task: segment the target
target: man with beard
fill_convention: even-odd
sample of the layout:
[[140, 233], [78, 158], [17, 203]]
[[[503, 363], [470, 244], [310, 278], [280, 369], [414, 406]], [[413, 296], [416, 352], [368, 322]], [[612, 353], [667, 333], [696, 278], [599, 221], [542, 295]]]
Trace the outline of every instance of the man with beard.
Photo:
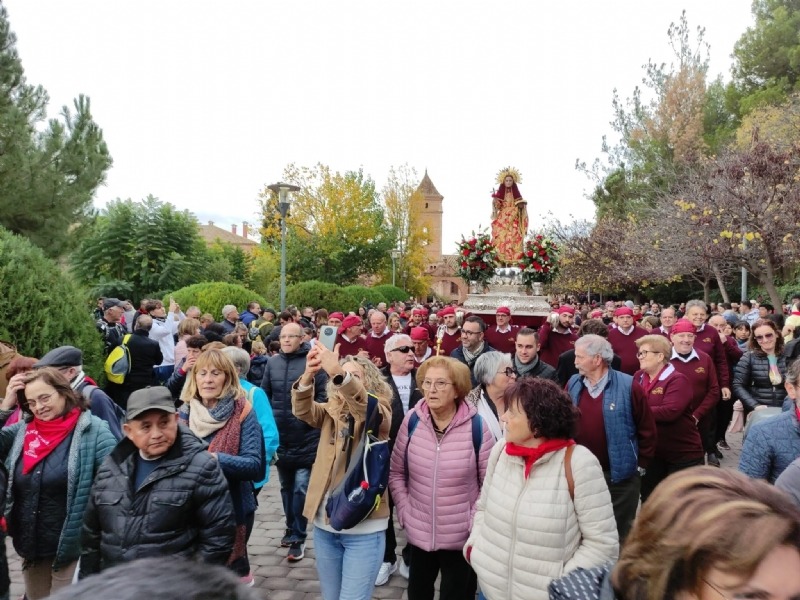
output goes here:
[[484, 338], [486, 327], [485, 322], [479, 317], [473, 315], [465, 319], [461, 329], [461, 345], [452, 352], [450, 355], [469, 367], [473, 387], [477, 386], [477, 380], [475, 379], [473, 371], [475, 362], [480, 355], [486, 352], [492, 352], [497, 351], [486, 342]]
[[578, 338], [577, 329], [573, 326], [575, 310], [572, 306], [564, 305], [557, 309], [539, 329], [539, 358], [554, 368], [558, 365], [558, 357], [566, 351], [574, 348], [575, 342]]
[[[437, 350], [437, 355], [448, 356], [460, 345], [461, 333], [460, 327], [457, 324], [457, 320], [455, 308], [451, 306], [447, 306], [440, 310], [437, 314], [443, 321], [443, 325], [437, 331], [437, 337], [435, 342]], [[438, 337], [441, 336], [441, 341]]]

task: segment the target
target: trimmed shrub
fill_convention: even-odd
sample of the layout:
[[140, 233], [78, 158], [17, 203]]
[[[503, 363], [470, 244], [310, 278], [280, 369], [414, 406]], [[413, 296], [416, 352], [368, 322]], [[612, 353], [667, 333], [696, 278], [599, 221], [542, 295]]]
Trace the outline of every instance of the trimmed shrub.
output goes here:
[[407, 301], [410, 296], [409, 293], [398, 287], [388, 284], [381, 285], [373, 287], [372, 289], [380, 293], [384, 298], [387, 303], [390, 303], [398, 301]]
[[[209, 282], [196, 284], [179, 289], [171, 294], [183, 310], [193, 305], [197, 306], [204, 312], [212, 314], [215, 320], [220, 322], [223, 318], [221, 311], [226, 304], [234, 304], [240, 312], [246, 310], [248, 302], [257, 301], [264, 307], [268, 306], [266, 300], [258, 294], [242, 286], [234, 284], [217, 282]], [[168, 306], [170, 293], [163, 298], [164, 305]]]
[[0, 334], [0, 338], [13, 343], [20, 354], [39, 358], [55, 347], [71, 344], [84, 352], [84, 369], [88, 375], [102, 383], [103, 371], [103, 353], [101, 335], [97, 330], [91, 311], [92, 307], [87, 302], [88, 292], [80, 288], [70, 276], [62, 271], [54, 261], [46, 257], [40, 248], [34, 246], [26, 239], [0, 228]]
[[310, 280], [287, 286], [286, 299], [288, 305], [293, 305], [299, 308], [306, 306], [311, 306], [316, 309], [322, 307], [327, 307], [335, 290], [342, 289], [334, 284], [315, 280]]
[[378, 291], [376, 289], [358, 285], [352, 285], [344, 288], [344, 291], [348, 292], [357, 299], [357, 305], [370, 305], [374, 307], [381, 302], [386, 302], [385, 296]]

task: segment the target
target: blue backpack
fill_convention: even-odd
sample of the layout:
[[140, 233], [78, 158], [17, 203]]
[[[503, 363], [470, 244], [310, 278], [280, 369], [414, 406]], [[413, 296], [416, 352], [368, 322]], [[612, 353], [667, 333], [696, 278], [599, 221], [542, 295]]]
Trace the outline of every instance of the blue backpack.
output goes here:
[[369, 393], [363, 434], [358, 446], [352, 454], [354, 461], [350, 461], [349, 442], [352, 438], [355, 421], [351, 414], [349, 421], [350, 434], [346, 439], [346, 470], [344, 478], [332, 491], [326, 504], [326, 511], [331, 527], [338, 531], [353, 528], [372, 514], [379, 506], [388, 484], [390, 461], [390, 454], [387, 440], [379, 441], [377, 435], [382, 420], [378, 407], [378, 398]]
[[[482, 417], [478, 414], [471, 416], [472, 434], [472, 439], [474, 451], [476, 458], [476, 469], [478, 469], [478, 478], [480, 482], [479, 471], [479, 453], [483, 435], [482, 426], [483, 428]], [[408, 456], [411, 438], [419, 422], [419, 416], [416, 412], [412, 412], [407, 425], [408, 435], [404, 459], [405, 476], [406, 484], [408, 481]]]

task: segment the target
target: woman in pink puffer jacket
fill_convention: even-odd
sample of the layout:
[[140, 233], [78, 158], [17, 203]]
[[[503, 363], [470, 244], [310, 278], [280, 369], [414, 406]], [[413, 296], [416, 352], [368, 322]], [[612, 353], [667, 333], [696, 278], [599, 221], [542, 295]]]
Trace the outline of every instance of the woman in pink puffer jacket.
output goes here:
[[432, 357], [423, 363], [417, 372], [417, 383], [426, 395], [406, 416], [398, 434], [392, 455], [389, 485], [398, 521], [405, 531], [411, 549], [408, 600], [428, 600], [434, 597], [434, 583], [441, 570], [440, 599], [444, 600], [474, 597], [477, 582], [475, 574], [462, 555], [462, 549], [469, 535], [472, 520], [494, 439], [488, 427], [476, 413], [476, 409], [463, 399], [471, 388], [470, 372], [466, 365], [450, 357]]

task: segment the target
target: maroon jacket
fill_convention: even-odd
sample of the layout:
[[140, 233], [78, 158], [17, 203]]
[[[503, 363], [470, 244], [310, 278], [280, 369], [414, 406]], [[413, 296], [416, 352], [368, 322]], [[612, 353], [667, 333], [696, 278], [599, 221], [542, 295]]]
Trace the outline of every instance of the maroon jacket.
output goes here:
[[710, 356], [714, 363], [719, 382], [720, 388], [731, 388], [731, 381], [724, 347], [717, 330], [710, 326], [704, 325], [702, 329], [697, 329], [694, 345], [695, 350], [703, 352]]
[[[578, 338], [577, 330], [572, 329], [568, 332], [564, 333], [553, 331], [548, 321], [546, 322], [538, 329], [540, 347], [539, 352], [539, 358], [554, 368], [558, 367], [558, 362], [559, 356], [568, 350], [574, 349], [575, 342]], [[515, 346], [511, 353], [515, 353]]]
[[[461, 330], [459, 327], [454, 334], [448, 334], [445, 329], [439, 351], [439, 356], [449, 356], [461, 343]], [[434, 352], [436, 351], [437, 343], [436, 337], [434, 337], [433, 346]]]
[[339, 344], [339, 354], [340, 358], [351, 355], [357, 355], [360, 350], [366, 349], [365, 338], [361, 336], [357, 337], [354, 341], [350, 342], [345, 339], [341, 333], [337, 334], [336, 343]]
[[681, 462], [703, 458], [704, 452], [701, 439], [692, 414], [691, 403], [692, 397], [690, 380], [669, 365], [667, 369], [649, 390], [644, 380], [646, 376], [642, 370], [635, 373], [634, 378], [644, 389], [657, 426], [656, 458], [670, 463]]
[[485, 338], [489, 345], [495, 348], [497, 351], [514, 355], [516, 350], [516, 336], [520, 329], [519, 325], [510, 325], [510, 331], [505, 333], [498, 332], [496, 324], [487, 328], [485, 334]]
[[677, 371], [687, 377], [692, 387], [692, 415], [699, 421], [711, 414], [720, 397], [720, 388], [715, 367], [709, 355], [695, 349], [696, 356], [692, 356], [687, 363], [673, 353], [673, 357], [670, 361]]
[[638, 349], [635, 342], [640, 338], [650, 333], [648, 331], [638, 326], [634, 325], [633, 331], [628, 335], [624, 335], [615, 327], [609, 328], [608, 340], [615, 354], [619, 356], [621, 360], [621, 371], [630, 375], [636, 373], [639, 368], [639, 361], [637, 357]]

